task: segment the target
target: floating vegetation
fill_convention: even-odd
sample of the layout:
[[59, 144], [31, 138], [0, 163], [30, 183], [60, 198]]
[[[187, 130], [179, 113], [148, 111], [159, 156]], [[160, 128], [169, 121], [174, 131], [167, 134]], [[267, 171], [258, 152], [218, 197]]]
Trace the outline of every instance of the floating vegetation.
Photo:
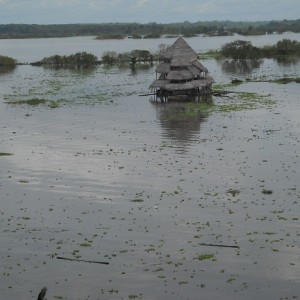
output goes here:
[[210, 51], [202, 53], [200, 53], [199, 52], [198, 57], [200, 60], [213, 59], [221, 59], [223, 57], [219, 51], [215, 50], [210, 50]]
[[83, 242], [85, 243], [81, 243], [80, 246], [83, 247], [91, 247], [91, 244], [87, 242]]
[[272, 82], [281, 84], [296, 83], [300, 83], [300, 77], [293, 78], [291, 77], [285, 77], [281, 78], [271, 81]]
[[24, 183], [25, 184], [29, 183], [29, 181], [24, 179], [25, 180], [19, 180], [20, 183]]
[[[43, 106], [47, 106], [51, 108], [56, 108], [60, 106], [60, 101], [57, 101], [44, 99], [34, 98], [35, 99], [21, 100], [13, 100], [7, 101], [4, 103], [11, 105], [22, 105], [35, 106], [39, 106], [39, 105]], [[63, 100], [61, 101], [62, 103], [63, 101]]]
[[227, 194], [228, 193], [230, 194], [234, 197], [239, 194], [240, 194], [240, 191], [235, 189], [231, 189], [227, 190]]
[[17, 62], [16, 60], [10, 57], [6, 56], [0, 55], [0, 67], [12, 67], [16, 66]]
[[48, 57], [44, 58], [40, 61], [31, 64], [31, 65], [36, 66], [43, 66], [59, 68], [85, 68], [92, 67], [96, 65], [97, 65], [97, 57], [94, 55], [90, 53], [84, 52], [77, 52], [79, 53], [69, 55], [67, 56], [55, 55]]
[[215, 255], [214, 257], [214, 254], [203, 254], [198, 256], [194, 259], [201, 260], [199, 261], [214, 259]]
[[0, 156], [12, 156], [13, 154], [14, 153], [0, 152]]
[[273, 194], [273, 191], [271, 190], [263, 189], [262, 192], [264, 195], [269, 195]]
[[270, 97], [270, 95], [265, 95], [259, 94], [255, 92], [231, 91], [226, 91], [226, 88], [233, 87], [237, 84], [235, 83], [228, 83], [230, 84], [216, 85], [214, 86], [215, 90], [215, 93], [225, 94], [226, 96], [225, 100], [214, 106], [214, 111], [225, 112], [248, 110], [262, 108], [267, 108], [275, 105], [277, 102]]

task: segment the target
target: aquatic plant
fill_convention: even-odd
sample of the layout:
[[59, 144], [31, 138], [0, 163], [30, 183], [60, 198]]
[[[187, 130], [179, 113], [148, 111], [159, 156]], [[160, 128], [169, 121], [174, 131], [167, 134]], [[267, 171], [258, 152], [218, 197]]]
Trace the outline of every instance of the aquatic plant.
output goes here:
[[94, 55], [90, 53], [84, 52], [80, 52], [66, 56], [56, 55], [44, 58], [40, 61], [31, 64], [31, 65], [38, 66], [42, 66], [66, 68], [84, 68], [91, 67], [97, 65], [97, 57]]
[[293, 40], [288, 39], [284, 39], [279, 41], [273, 46], [267, 46], [260, 48], [253, 46], [250, 41], [237, 40], [226, 44], [221, 48], [220, 54], [228, 58], [236, 59], [257, 58], [266, 58], [282, 56], [300, 56], [300, 42]]
[[10, 57], [6, 56], [4, 56], [0, 55], [0, 67], [11, 67], [16, 66], [17, 62], [16, 60]]
[[214, 258], [214, 254], [202, 254], [195, 258], [196, 259], [202, 261], [202, 260], [206, 260], [213, 259]]
[[14, 154], [5, 152], [0, 152], [0, 156], [11, 156]]
[[20, 105], [37, 106], [42, 105], [47, 106], [51, 108], [55, 108], [60, 106], [60, 101], [44, 99], [42, 98], [31, 98], [33, 99], [15, 100], [9, 100], [5, 102], [6, 104], [13, 105]]

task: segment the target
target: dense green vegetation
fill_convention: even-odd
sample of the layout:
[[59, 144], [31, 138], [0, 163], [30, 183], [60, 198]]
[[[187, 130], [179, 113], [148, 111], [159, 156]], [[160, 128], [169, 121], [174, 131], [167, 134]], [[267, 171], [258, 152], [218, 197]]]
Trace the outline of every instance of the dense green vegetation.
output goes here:
[[67, 67], [82, 68], [89, 67], [97, 65], [98, 61], [97, 62], [97, 57], [92, 54], [85, 52], [79, 52], [79, 53], [68, 55], [70, 56], [64, 56], [56, 55], [45, 58], [38, 62], [32, 63], [32, 65], [39, 66], [60, 67], [64, 68]]
[[284, 39], [279, 41], [273, 46], [267, 46], [260, 48], [253, 46], [251, 42], [248, 41], [238, 40], [225, 44], [222, 48], [220, 52], [224, 57], [236, 59], [255, 58], [267, 58], [285, 56], [300, 56], [300, 42], [293, 40], [288, 39]]
[[222, 21], [196, 22], [192, 23], [187, 21], [182, 23], [162, 24], [158, 24], [154, 22], [145, 24], [133, 23], [115, 23], [93, 24], [64, 24], [58, 25], [14, 24], [0, 25], [0, 38], [31, 38], [54, 37], [85, 36], [97, 36], [101, 38], [118, 38], [130, 36], [131, 37], [141, 37], [156, 38], [165, 35], [177, 36], [175, 35], [192, 36], [202, 34], [214, 36], [219, 35], [230, 35], [234, 33], [238, 33], [244, 35], [253, 35], [277, 32], [280, 33], [287, 31], [300, 32], [300, 19], [296, 20], [291, 20], [255, 22], [240, 22]]
[[[167, 47], [165, 44], [160, 44], [156, 52], [151, 52], [147, 50], [135, 50], [128, 52], [118, 53], [115, 51], [108, 51], [104, 52], [99, 62], [95, 55], [86, 52], [82, 52], [66, 56], [56, 55], [44, 58], [40, 61], [31, 64], [35, 66], [43, 66], [65, 68], [81, 68], [92, 67], [102, 63], [107, 65], [111, 65], [120, 64], [118, 65], [128, 64], [132, 66], [142, 63], [151, 63], [155, 61], [161, 61], [163, 54]], [[266, 46], [262, 48], [255, 47], [248, 41], [237, 40], [224, 45], [220, 51], [211, 51], [208, 53], [199, 55], [200, 59], [210, 58], [219, 59], [223, 57], [243, 61], [250, 61], [252, 65], [256, 61], [252, 59], [286, 57], [296, 57], [300, 56], [300, 42], [294, 41], [288, 39], [284, 39], [271, 46]], [[6, 58], [6, 60], [14, 62], [14, 60]], [[243, 67], [255, 67], [255, 65], [245, 66]], [[0, 58], [0, 67], [1, 65], [1, 56]], [[258, 67], [259, 65], [259, 61], [257, 61]]]
[[95, 38], [99, 40], [115, 39], [120, 39], [120, 40], [125, 38], [125, 36], [121, 34], [115, 33], [113, 34], [107, 34], [99, 35]]
[[16, 66], [16, 62], [17, 63], [15, 59], [11, 58], [12, 57], [4, 56], [0, 55], [0, 67], [12, 67]]
[[152, 53], [147, 50], [133, 50], [133, 51], [122, 53], [118, 53], [114, 51], [107, 51], [103, 53], [101, 62], [104, 64], [118, 64], [131, 63], [129, 64], [134, 65], [137, 63], [151, 63], [155, 61], [159, 60], [160, 55], [159, 57], [160, 52], [154, 53]]

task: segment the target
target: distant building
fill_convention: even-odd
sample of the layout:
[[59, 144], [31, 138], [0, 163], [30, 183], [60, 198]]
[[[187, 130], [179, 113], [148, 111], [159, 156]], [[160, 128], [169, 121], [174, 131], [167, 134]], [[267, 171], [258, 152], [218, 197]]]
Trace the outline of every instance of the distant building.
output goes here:
[[174, 43], [174, 44], [167, 48], [167, 49], [163, 55], [162, 63], [160, 63], [156, 69], [156, 79], [150, 86], [150, 88], [154, 89], [156, 95], [162, 99], [160, 100], [192, 99], [192, 96], [209, 94], [214, 80], [208, 76], [208, 71], [198, 60], [197, 54], [187, 43], [181, 36]]

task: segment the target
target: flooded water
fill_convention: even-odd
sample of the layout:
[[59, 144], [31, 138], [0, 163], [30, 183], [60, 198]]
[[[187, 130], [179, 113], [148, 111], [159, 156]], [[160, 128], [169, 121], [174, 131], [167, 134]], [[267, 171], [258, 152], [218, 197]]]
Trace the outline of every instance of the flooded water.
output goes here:
[[[257, 92], [256, 105], [249, 109], [243, 104], [237, 109], [231, 108], [235, 103], [234, 93], [227, 98], [213, 97], [215, 107], [228, 106], [232, 109], [186, 112], [186, 104], [171, 103], [163, 104], [149, 101], [150, 97], [142, 97], [155, 77], [155, 66], [143, 66], [133, 70], [101, 67], [91, 70], [57, 70], [22, 66], [0, 73], [0, 221], [1, 225], [0, 264], [0, 291], [3, 299], [36, 299], [41, 287], [48, 286], [47, 299], [298, 299], [300, 294], [300, 197], [299, 182], [300, 118], [300, 85], [295, 83], [281, 84], [262, 82], [287, 76], [300, 77], [299, 61], [279, 62], [270, 59], [256, 62], [239, 63], [210, 60], [203, 61], [217, 85], [229, 83], [233, 79], [251, 79], [238, 86], [227, 87], [232, 91], [245, 95], [250, 92]], [[98, 56], [106, 50], [156, 49], [161, 40], [145, 41], [98, 41], [86, 38], [0, 41], [0, 54], [10, 55], [22, 62], [35, 61], [55, 53], [68, 54], [77, 51], [89, 51]], [[216, 49], [235, 37], [221, 37], [201, 40], [189, 39], [190, 44], [198, 51]], [[257, 45], [272, 43], [283, 38], [300, 39], [299, 33], [249, 38]], [[64, 260], [57, 257], [82, 260], [78, 261]], [[108, 266], [96, 262], [109, 262]], [[173, 43], [167, 38], [163, 43]], [[35, 100], [29, 106], [27, 100]]]

